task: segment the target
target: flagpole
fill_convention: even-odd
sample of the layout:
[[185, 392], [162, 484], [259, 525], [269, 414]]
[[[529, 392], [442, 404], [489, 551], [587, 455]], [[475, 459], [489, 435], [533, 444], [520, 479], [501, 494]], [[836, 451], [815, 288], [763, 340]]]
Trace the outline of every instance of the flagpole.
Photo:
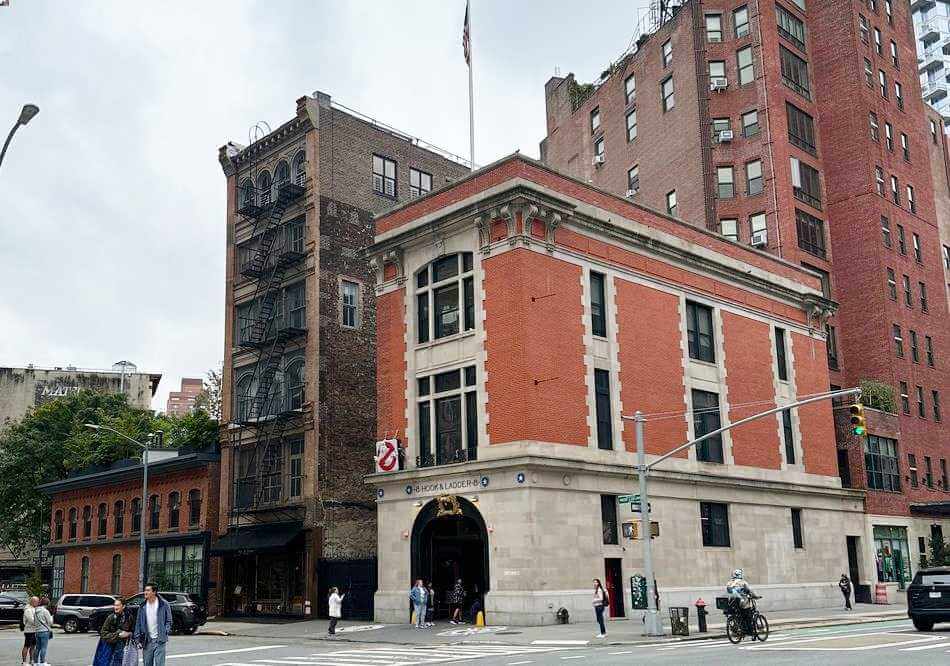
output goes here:
[[474, 147], [475, 143], [474, 134], [474, 111], [473, 88], [473, 50], [471, 42], [471, 18], [470, 1], [467, 4], [468, 13], [469, 35], [469, 56], [468, 60], [469, 96], [470, 126], [470, 153], [471, 169], [475, 171], [475, 158]]

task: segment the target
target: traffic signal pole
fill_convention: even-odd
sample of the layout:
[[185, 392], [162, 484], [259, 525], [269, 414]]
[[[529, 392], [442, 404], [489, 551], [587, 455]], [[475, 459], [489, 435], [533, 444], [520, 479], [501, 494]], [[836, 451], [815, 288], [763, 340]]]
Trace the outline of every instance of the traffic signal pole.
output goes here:
[[656, 589], [654, 581], [652, 543], [650, 524], [648, 485], [648, 477], [651, 470], [658, 464], [680, 452], [695, 446], [699, 443], [744, 424], [790, 409], [825, 400], [854, 395], [860, 398], [861, 388], [853, 388], [818, 394], [802, 400], [765, 411], [740, 420], [687, 442], [656, 458], [647, 465], [644, 438], [644, 423], [646, 419], [642, 412], [638, 411], [632, 416], [622, 416], [623, 420], [634, 421], [637, 450], [637, 463], [636, 467], [640, 488], [641, 538], [643, 542], [643, 563], [647, 586], [647, 614], [644, 620], [646, 636], [664, 636], [656, 605]]

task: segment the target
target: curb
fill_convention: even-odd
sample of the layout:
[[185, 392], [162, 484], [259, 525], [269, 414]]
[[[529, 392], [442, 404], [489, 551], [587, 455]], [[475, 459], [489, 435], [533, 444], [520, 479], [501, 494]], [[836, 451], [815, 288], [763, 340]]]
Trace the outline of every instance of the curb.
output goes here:
[[[770, 623], [771, 629], [800, 629], [820, 627], [856, 625], [883, 622], [906, 618], [906, 611], [902, 610], [872, 616], [819, 619], [808, 621], [785, 622], [778, 620]], [[722, 639], [726, 637], [723, 627], [704, 634], [694, 634], [684, 637], [670, 637], [663, 639], [651, 639], [646, 637], [637, 640], [589, 641], [587, 645], [577, 647], [606, 646], [634, 646], [665, 645], [673, 643]], [[332, 638], [321, 635], [312, 636], [294, 636], [295, 641], [317, 641], [321, 642], [383, 644], [405, 646], [418, 646], [420, 643], [395, 640], [371, 640], [370, 636], [357, 638], [338, 635]], [[464, 638], [460, 640], [446, 641], [444, 645], [471, 645], [484, 644], [489, 637], [493, 645], [531, 645], [531, 642], [509, 642], [499, 639], [504, 637], [497, 634], [490, 634], [481, 639]], [[265, 638], [259, 634], [250, 634], [238, 632], [232, 633], [213, 629], [208, 631], [199, 631], [199, 635], [208, 635], [228, 637]]]

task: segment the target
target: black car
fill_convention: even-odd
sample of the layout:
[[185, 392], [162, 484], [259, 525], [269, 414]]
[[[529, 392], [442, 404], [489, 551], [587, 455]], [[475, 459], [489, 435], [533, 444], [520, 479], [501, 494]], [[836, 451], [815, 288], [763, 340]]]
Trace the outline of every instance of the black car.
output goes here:
[[[207, 622], [207, 611], [205, 605], [194, 595], [184, 592], [159, 592], [160, 596], [169, 603], [172, 615], [172, 633], [194, 634], [200, 626]], [[94, 611], [89, 617], [89, 626], [93, 631], [99, 631], [106, 617], [112, 612], [111, 608], [105, 608]], [[144, 594], [139, 594], [125, 600], [125, 606], [134, 618], [144, 601]]]
[[19, 623], [22, 617], [23, 611], [26, 605], [24, 601], [8, 594], [0, 594], [0, 623]]
[[922, 569], [917, 572], [912, 582], [907, 588], [908, 614], [916, 629], [920, 631], [931, 631], [935, 623], [942, 622], [950, 622], [950, 566], [940, 568]]

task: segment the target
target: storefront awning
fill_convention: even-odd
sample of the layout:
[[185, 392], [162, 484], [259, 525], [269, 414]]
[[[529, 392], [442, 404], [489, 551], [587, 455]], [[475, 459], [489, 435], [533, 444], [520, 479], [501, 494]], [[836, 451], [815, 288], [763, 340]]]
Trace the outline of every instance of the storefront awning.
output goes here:
[[937, 501], [939, 502], [921, 503], [910, 504], [911, 515], [917, 515], [937, 517], [944, 516], [950, 516], [950, 501]]
[[298, 522], [286, 523], [265, 524], [231, 529], [213, 544], [210, 550], [210, 555], [227, 555], [234, 554], [244, 551], [264, 551], [284, 548], [300, 534], [303, 528], [302, 523]]

